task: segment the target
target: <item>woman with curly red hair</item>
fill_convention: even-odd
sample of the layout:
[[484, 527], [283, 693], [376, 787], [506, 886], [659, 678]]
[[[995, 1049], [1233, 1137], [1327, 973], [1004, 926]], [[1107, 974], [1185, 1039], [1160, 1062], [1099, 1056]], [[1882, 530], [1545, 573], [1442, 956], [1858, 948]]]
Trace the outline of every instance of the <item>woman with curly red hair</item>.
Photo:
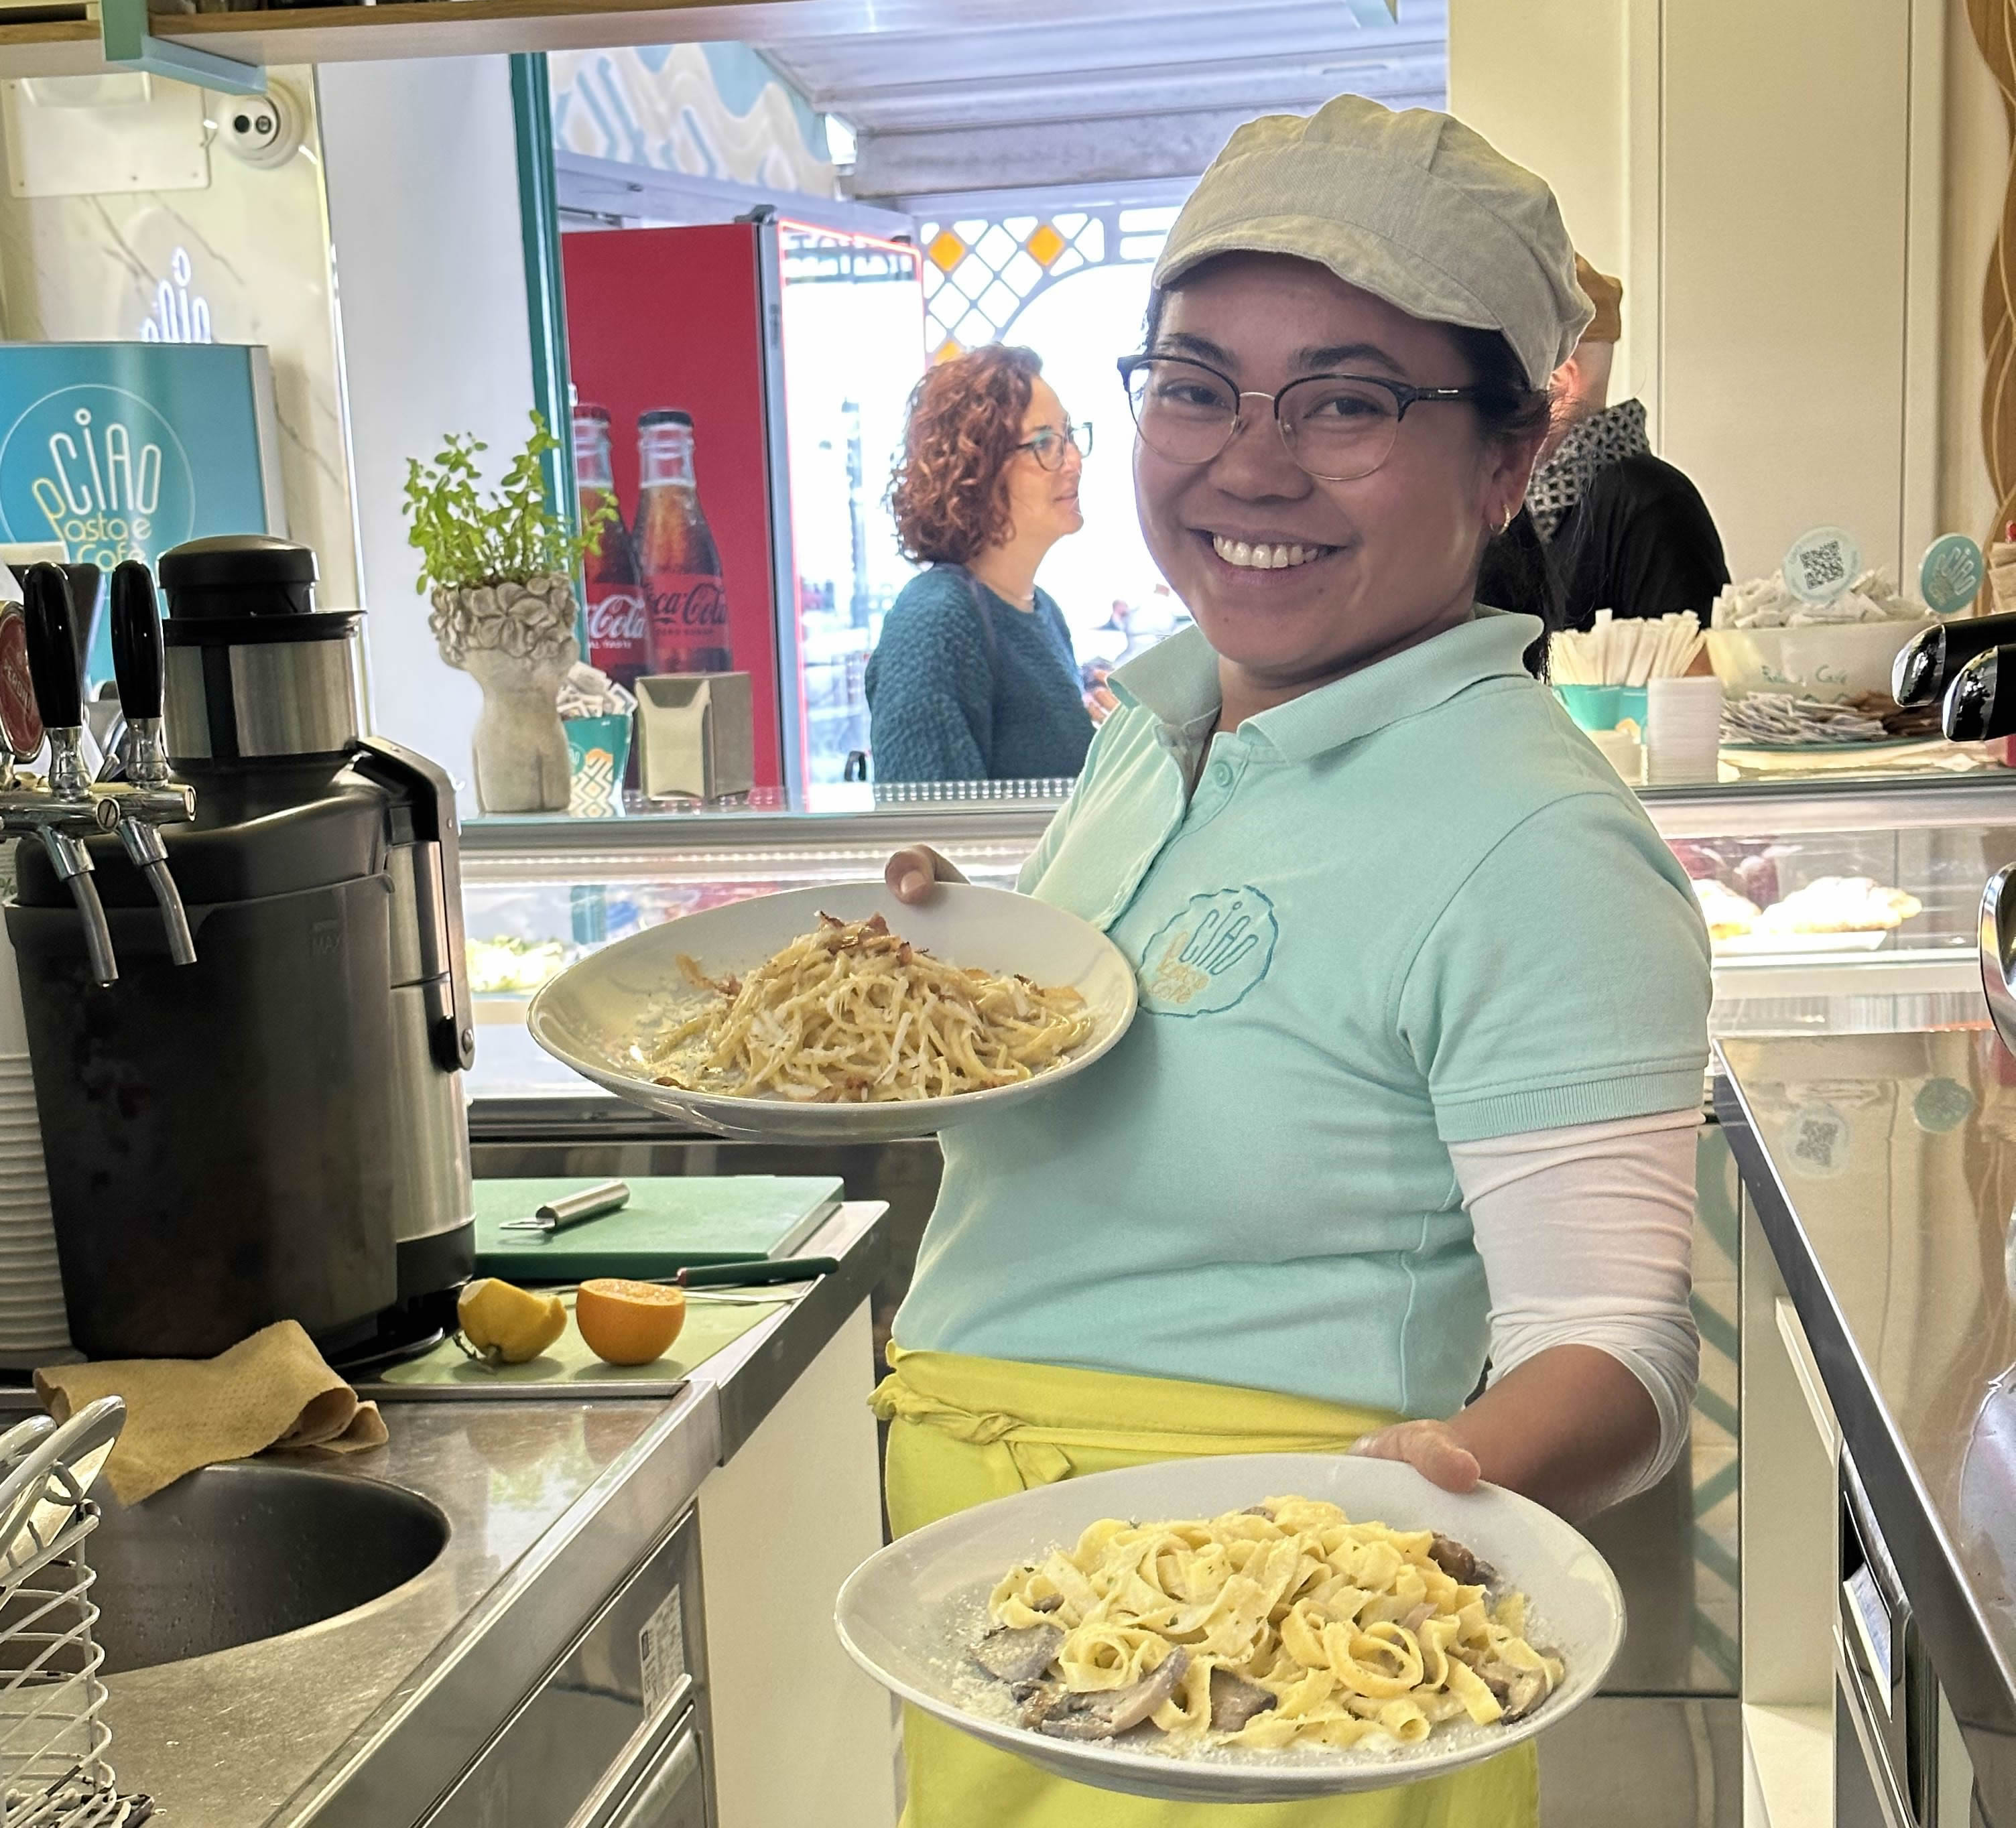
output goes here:
[[910, 781], [1076, 777], [1093, 732], [1067, 629], [1055, 602], [1035, 584], [1039, 567], [1054, 543], [1084, 526], [1078, 491], [1090, 428], [1071, 425], [1032, 351], [994, 344], [932, 367], [912, 394], [904, 449], [887, 496], [904, 556], [931, 567], [908, 584], [890, 611], [866, 675], [876, 778]]

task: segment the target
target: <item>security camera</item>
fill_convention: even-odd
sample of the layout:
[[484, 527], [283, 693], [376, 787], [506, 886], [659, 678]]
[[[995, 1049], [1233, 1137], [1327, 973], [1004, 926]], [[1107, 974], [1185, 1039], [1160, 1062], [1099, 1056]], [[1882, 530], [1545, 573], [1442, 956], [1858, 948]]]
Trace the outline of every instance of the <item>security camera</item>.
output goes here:
[[259, 169], [272, 169], [286, 164], [301, 146], [305, 130], [302, 106], [285, 88], [276, 85], [266, 92], [253, 95], [212, 97], [218, 142], [222, 149], [246, 164]]

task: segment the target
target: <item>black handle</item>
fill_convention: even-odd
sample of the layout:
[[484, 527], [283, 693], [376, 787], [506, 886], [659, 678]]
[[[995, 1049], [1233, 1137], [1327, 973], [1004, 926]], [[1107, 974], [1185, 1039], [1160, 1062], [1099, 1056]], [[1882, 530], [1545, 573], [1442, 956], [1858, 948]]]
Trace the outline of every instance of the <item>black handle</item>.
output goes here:
[[121, 711], [128, 721], [156, 718], [161, 715], [164, 660], [162, 634], [153, 578], [146, 563], [130, 560], [121, 563], [111, 574], [110, 639]]
[[81, 725], [81, 692], [72, 629], [73, 615], [69, 583], [60, 567], [49, 563], [29, 566], [22, 575], [28, 657], [31, 679], [44, 725], [51, 729], [75, 729]]
[[1892, 695], [1901, 707], [1939, 703], [1965, 665], [1978, 654], [2016, 641], [2016, 614], [2002, 614], [1985, 617], [1956, 618], [1923, 632], [1900, 651], [1893, 665]]
[[1993, 648], [1969, 660], [1954, 676], [1944, 698], [1941, 723], [1946, 737], [1955, 741], [1981, 741], [2016, 733], [2016, 692], [2000, 693], [2000, 671], [2006, 657], [2016, 668], [2016, 649]]

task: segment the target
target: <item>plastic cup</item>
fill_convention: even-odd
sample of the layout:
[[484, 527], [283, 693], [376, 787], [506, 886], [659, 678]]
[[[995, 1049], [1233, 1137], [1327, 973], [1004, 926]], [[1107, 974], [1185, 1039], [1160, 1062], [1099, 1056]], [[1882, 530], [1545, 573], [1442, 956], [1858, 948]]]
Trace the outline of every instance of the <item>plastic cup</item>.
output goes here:
[[1718, 779], [1723, 704], [1722, 683], [1711, 675], [1655, 678], [1649, 686], [1647, 723], [1647, 781], [1651, 785], [1715, 783]]
[[1585, 731], [1613, 730], [1622, 717], [1622, 689], [1614, 686], [1558, 684], [1553, 688], [1575, 722]]
[[571, 772], [569, 810], [570, 816], [608, 818], [622, 815], [622, 786], [627, 768], [632, 732], [632, 717], [626, 714], [562, 720], [569, 747]]

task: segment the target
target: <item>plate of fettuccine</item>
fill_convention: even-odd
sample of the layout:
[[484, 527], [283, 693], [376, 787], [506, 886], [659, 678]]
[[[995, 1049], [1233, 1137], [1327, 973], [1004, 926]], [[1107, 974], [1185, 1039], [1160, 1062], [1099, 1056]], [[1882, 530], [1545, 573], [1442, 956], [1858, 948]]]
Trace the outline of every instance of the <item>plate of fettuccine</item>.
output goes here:
[[1164, 1799], [1220, 1803], [1281, 1801], [1413, 1783], [1492, 1758], [1552, 1725], [1597, 1689], [1624, 1638], [1624, 1606], [1616, 1580], [1600, 1553], [1568, 1524], [1527, 1499], [1492, 1486], [1453, 1495], [1400, 1462], [1345, 1456], [1256, 1455], [1157, 1463], [1045, 1485], [944, 1518], [888, 1546], [856, 1569], [838, 1594], [835, 1623], [848, 1653], [890, 1691], [949, 1725], [1082, 1784]]
[[900, 904], [882, 882], [856, 882], [753, 898], [689, 916], [631, 936], [575, 963], [541, 989], [527, 1012], [529, 1031], [549, 1053], [618, 1096], [726, 1136], [863, 1142], [920, 1137], [1046, 1092], [1097, 1060], [1122, 1037], [1136, 1010], [1134, 970], [1104, 933], [1066, 911], [1017, 894], [968, 884], [942, 884], [922, 907]]

